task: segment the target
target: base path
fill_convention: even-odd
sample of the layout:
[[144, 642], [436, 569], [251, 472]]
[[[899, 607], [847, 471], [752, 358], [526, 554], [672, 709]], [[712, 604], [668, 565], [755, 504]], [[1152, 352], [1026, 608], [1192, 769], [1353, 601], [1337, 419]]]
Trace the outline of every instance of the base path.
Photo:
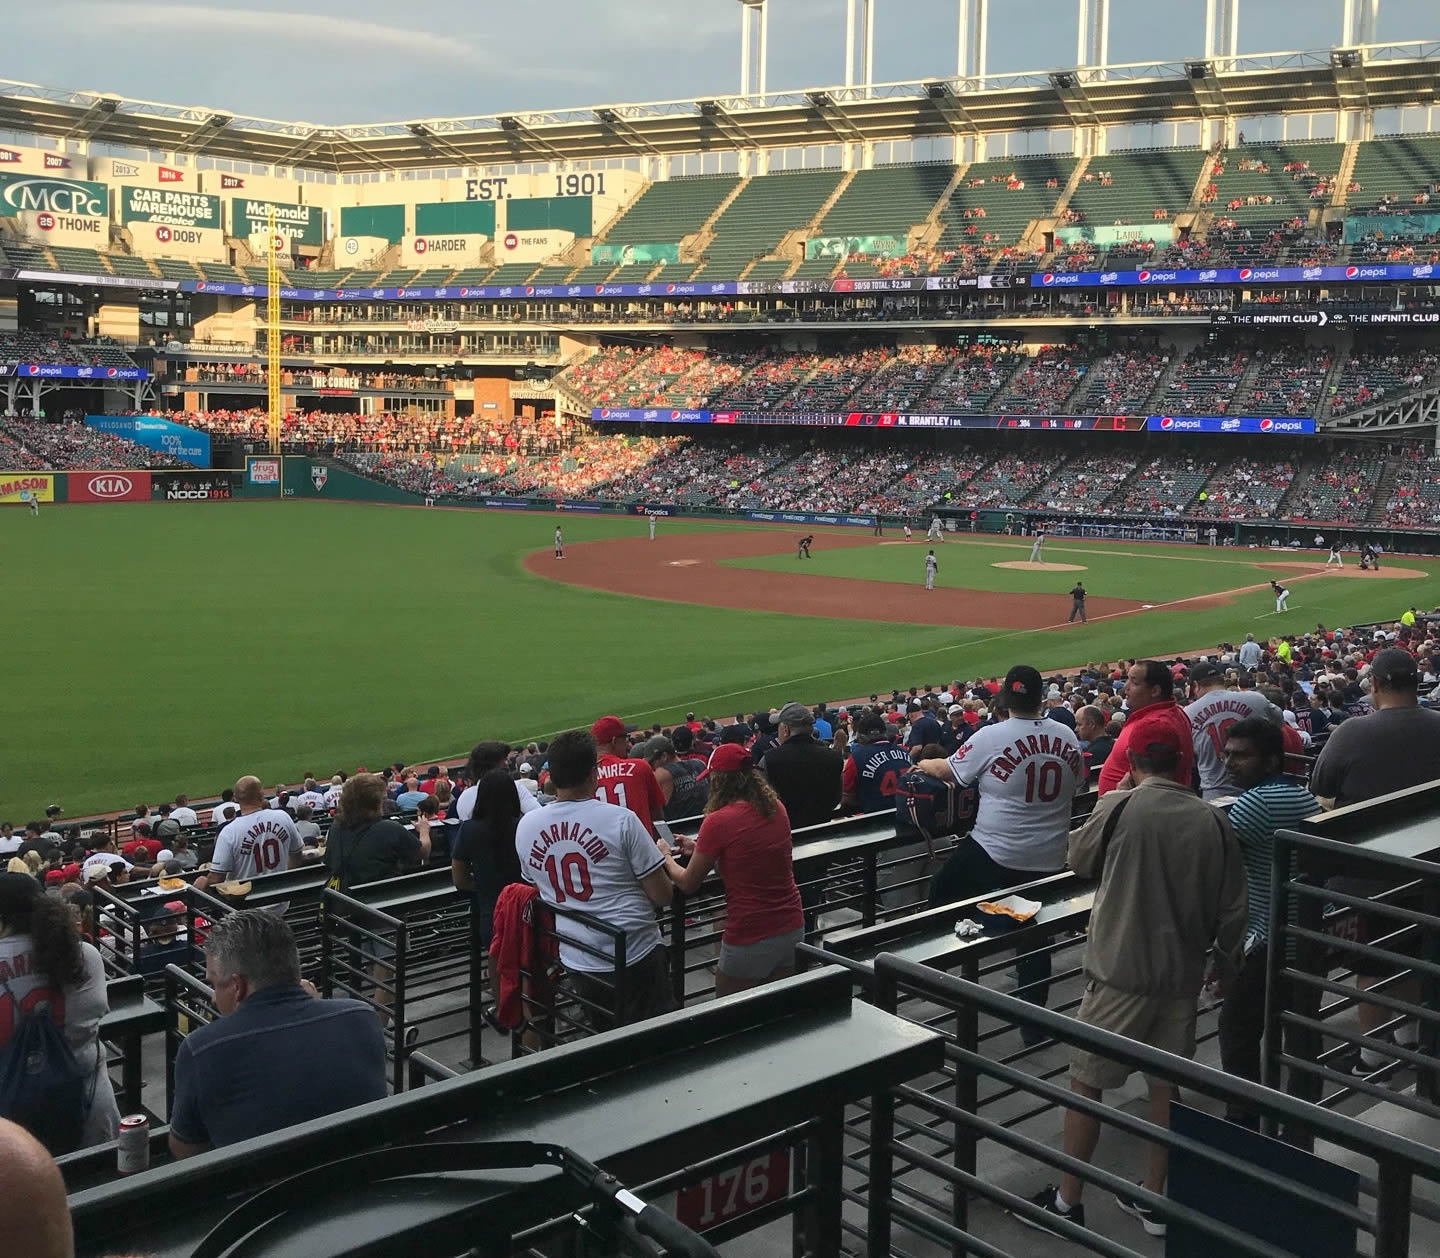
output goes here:
[[[939, 587], [927, 592], [923, 587], [923, 547], [914, 545], [916, 577], [912, 582], [889, 582], [807, 575], [803, 558], [795, 560], [795, 573], [723, 566], [721, 560], [795, 553], [793, 538], [778, 539], [772, 530], [661, 535], [653, 543], [644, 537], [613, 539], [567, 545], [565, 560], [555, 560], [551, 551], [539, 550], [524, 558], [528, 572], [575, 585], [636, 596], [694, 604], [854, 620], [1020, 630], [1054, 627], [1070, 610], [1069, 590], [1059, 587], [1054, 594], [983, 591]], [[1139, 602], [1090, 596], [1086, 604], [1091, 619], [1140, 611]], [[819, 539], [825, 550], [876, 545], [871, 537], [826, 533]]]

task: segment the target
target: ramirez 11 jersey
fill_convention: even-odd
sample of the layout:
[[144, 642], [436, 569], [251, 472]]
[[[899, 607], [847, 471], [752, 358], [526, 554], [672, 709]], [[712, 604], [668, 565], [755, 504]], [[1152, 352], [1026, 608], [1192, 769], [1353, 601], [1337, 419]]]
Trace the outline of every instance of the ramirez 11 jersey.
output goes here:
[[948, 759], [956, 779], [963, 786], [978, 786], [978, 811], [970, 835], [995, 862], [1008, 868], [1037, 873], [1056, 872], [1065, 866], [1073, 796], [1086, 777], [1078, 736], [1065, 725], [1044, 717], [1038, 719], [1014, 718], [980, 729]]

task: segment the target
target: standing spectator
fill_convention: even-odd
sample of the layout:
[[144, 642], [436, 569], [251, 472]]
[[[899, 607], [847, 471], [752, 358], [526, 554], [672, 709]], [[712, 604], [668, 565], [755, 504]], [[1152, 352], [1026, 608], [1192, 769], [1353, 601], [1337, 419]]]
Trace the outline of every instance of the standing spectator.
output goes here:
[[477, 784], [472, 815], [462, 826], [452, 854], [452, 880], [457, 890], [471, 892], [477, 940], [484, 951], [488, 951], [493, 932], [494, 909], [501, 890], [507, 885], [522, 881], [516, 846], [516, 831], [523, 813], [513, 782], [506, 772], [496, 769], [485, 774]]
[[189, 805], [188, 797], [182, 793], [175, 797], [174, 805], [171, 811], [171, 816], [182, 827], [194, 827], [199, 825], [198, 813]]
[[556, 908], [574, 907], [626, 935], [623, 999], [616, 1001], [616, 960], [610, 935], [564, 914], [555, 915], [561, 959], [598, 1030], [639, 1021], [674, 1009], [666, 955], [655, 918], [655, 907], [667, 907], [673, 899], [673, 888], [663, 860], [647, 830], [633, 811], [595, 798], [599, 787], [596, 739], [587, 731], [571, 731], [558, 735], [549, 747], [549, 766], [555, 802], [522, 818], [516, 830], [516, 847], [523, 877], [535, 885], [544, 902]]
[[1226, 755], [1227, 731], [1239, 721], [1254, 718], [1278, 721], [1279, 711], [1264, 697], [1253, 690], [1229, 690], [1225, 671], [1207, 659], [1192, 666], [1189, 677], [1196, 698], [1183, 710], [1190, 722], [1194, 754], [1203, 798], [1208, 800], [1236, 794], [1238, 784], [1230, 777]]
[[669, 878], [684, 895], [696, 891], [713, 867], [724, 881], [726, 917], [716, 975], [717, 998], [793, 974], [795, 948], [803, 937], [803, 915], [800, 895], [794, 877], [790, 827], [786, 810], [769, 784], [756, 770], [747, 750], [729, 743], [715, 752], [707, 771], [711, 791], [697, 839], [680, 838], [680, 847], [690, 858], [682, 869], [664, 840], [658, 840]]
[[1247, 633], [1245, 641], [1240, 647], [1238, 655], [1240, 666], [1249, 672], [1259, 667], [1263, 657], [1262, 649], [1255, 641], [1253, 634]]
[[1173, 697], [1173, 678], [1169, 668], [1159, 660], [1135, 661], [1128, 670], [1125, 694], [1128, 713], [1118, 738], [1100, 773], [1097, 789], [1101, 795], [1127, 784], [1129, 747], [1160, 740], [1155, 731], [1169, 729], [1183, 735], [1184, 743], [1174, 769], [1174, 780], [1188, 788], [1191, 784], [1194, 766], [1194, 753], [1189, 721]]
[[240, 815], [225, 826], [217, 836], [208, 872], [199, 876], [194, 884], [199, 890], [232, 879], [241, 881], [298, 865], [303, 844], [295, 823], [287, 811], [267, 807], [262, 786], [258, 777], [248, 776], [238, 780], [234, 789], [235, 799], [240, 807]]
[[[1219, 1023], [1222, 1066], [1229, 1073], [1258, 1083], [1260, 1079], [1260, 1052], [1265, 1013], [1274, 841], [1276, 830], [1293, 828], [1299, 821], [1320, 811], [1320, 804], [1308, 790], [1287, 780], [1283, 772], [1284, 748], [1280, 728], [1265, 718], [1248, 718], [1232, 724], [1227, 733], [1225, 759], [1230, 782], [1241, 791], [1227, 813], [1242, 851], [1248, 891], [1248, 925], [1239, 972], [1225, 985]], [[1283, 1007], [1301, 1013], [1302, 988], [1293, 988], [1284, 994]], [[1258, 1126], [1258, 1117], [1236, 1109], [1226, 1115], [1233, 1121]]]
[[[472, 815], [479, 782], [485, 774], [497, 768], [503, 768], [512, 750], [510, 744], [497, 740], [489, 740], [478, 743], [473, 747], [467, 762], [465, 773], [472, 785], [463, 790], [456, 801], [455, 817], [462, 822], [468, 820]], [[522, 811], [526, 813], [537, 810], [542, 806], [533, 793], [517, 781], [514, 785]]]
[[814, 734], [814, 719], [810, 709], [797, 701], [783, 705], [778, 715], [778, 745], [764, 756], [763, 768], [772, 787], [784, 805], [792, 828], [797, 829], [830, 820], [841, 800], [842, 790], [843, 757], [840, 753], [818, 741]]
[[206, 974], [220, 1018], [191, 1030], [176, 1055], [169, 1143], [172, 1156], [184, 1158], [383, 1098], [386, 1091], [386, 1055], [382, 1032], [368, 1006], [354, 999], [319, 999], [310, 985], [301, 982], [298, 949], [289, 926], [277, 915], [261, 910], [239, 910], [213, 923], [206, 938]]
[[[1144, 743], [1132, 738], [1126, 753], [1135, 789], [1109, 793], [1069, 841], [1069, 864], [1079, 876], [1100, 880], [1092, 911], [1084, 967], [1089, 981], [1077, 1017], [1083, 1022], [1184, 1057], [1194, 1056], [1197, 1000], [1212, 942], [1223, 969], [1234, 970], [1246, 931], [1246, 887], [1243, 863], [1236, 837], [1224, 815], [1174, 779], [1191, 748], [1189, 733], [1168, 723], [1151, 722]], [[1098, 1101], [1104, 1089], [1122, 1086], [1132, 1071], [1125, 1065], [1077, 1047], [1070, 1062], [1071, 1090], [1081, 1097]], [[1031, 1200], [1044, 1211], [1084, 1226], [1081, 1180], [1065, 1172], [1057, 1189], [1049, 1185]], [[1064, 1118], [1064, 1152], [1069, 1156], [1090, 1163], [1099, 1140], [1100, 1121], [1090, 1114], [1067, 1107]], [[1143, 1188], [1163, 1196], [1168, 1168], [1168, 1149], [1152, 1144]], [[1168, 1083], [1149, 1082], [1149, 1122], [1167, 1127], [1173, 1090]], [[1135, 1197], [1116, 1196], [1121, 1209], [1139, 1219], [1148, 1235], [1163, 1236], [1167, 1225]]]
[[[945, 864], [932, 879], [928, 901], [934, 907], [1022, 884], [1063, 870], [1073, 797], [1086, 777], [1079, 742], [1073, 730], [1043, 715], [1044, 682], [1035, 668], [1019, 664], [1008, 671], [1004, 685], [1010, 718], [979, 730], [949, 759], [922, 760], [918, 768], [935, 778], [978, 787], [979, 801], [971, 833], [957, 842]], [[1044, 1005], [1052, 966], [1049, 951], [1023, 957], [1016, 968], [1023, 998]]]
[[681, 759], [671, 738], [664, 735], [655, 735], [634, 750], [651, 766], [667, 800], [663, 813], [665, 821], [671, 821], [696, 817], [704, 811], [708, 795], [708, 786], [701, 778], [701, 767], [693, 760]]
[[[7, 976], [3, 997], [11, 1006], [0, 1026], [0, 1054], [4, 1051], [19, 1021], [13, 1014], [46, 1005], [70, 1048], [83, 1077], [84, 1113], [75, 1116], [80, 1125], [80, 1148], [115, 1139], [119, 1114], [99, 1040], [100, 1022], [109, 1011], [103, 962], [94, 946], [81, 940], [77, 920], [63, 900], [48, 897], [30, 874], [0, 874], [0, 972]], [[73, 1150], [57, 1148], [50, 1151], [55, 1155]]]
[[653, 818], [662, 815], [669, 798], [663, 790], [655, 772], [645, 760], [632, 758], [624, 723], [614, 716], [605, 716], [594, 722], [591, 730], [599, 755], [597, 771], [599, 788], [605, 801], [627, 808], [637, 816], [651, 837], [655, 837]]
[[233, 802], [234, 796], [233, 788], [225, 788], [222, 792], [220, 801], [211, 811], [211, 823], [217, 826], [222, 827], [230, 821], [239, 811], [238, 805]]

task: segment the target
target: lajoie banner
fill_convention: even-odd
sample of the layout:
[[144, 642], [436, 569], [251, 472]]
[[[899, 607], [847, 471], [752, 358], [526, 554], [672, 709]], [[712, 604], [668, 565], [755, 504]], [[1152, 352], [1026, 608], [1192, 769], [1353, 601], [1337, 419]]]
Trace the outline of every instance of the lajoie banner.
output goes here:
[[152, 472], [151, 477], [151, 501], [222, 501], [232, 499], [239, 472], [178, 473]]

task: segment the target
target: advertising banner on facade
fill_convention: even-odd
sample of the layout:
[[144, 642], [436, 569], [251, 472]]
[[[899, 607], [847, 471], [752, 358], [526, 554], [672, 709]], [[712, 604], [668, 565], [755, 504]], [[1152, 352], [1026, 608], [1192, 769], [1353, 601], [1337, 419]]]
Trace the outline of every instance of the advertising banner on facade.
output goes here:
[[552, 228], [497, 233], [495, 245], [495, 261], [500, 264], [511, 262], [541, 262], [556, 256], [573, 244], [576, 235], [571, 231]]
[[852, 256], [881, 257], [899, 256], [905, 252], [906, 240], [892, 235], [856, 235], [852, 236], [826, 236], [807, 239], [805, 243], [805, 259], [832, 259], [839, 261]]
[[281, 477], [281, 462], [279, 458], [268, 458], [252, 457], [247, 460], [247, 479], [251, 485], [279, 485]]
[[149, 501], [151, 497], [150, 471], [123, 470], [119, 471], [89, 473], [79, 472], [70, 474], [67, 486], [67, 501], [94, 503], [129, 501]]
[[53, 502], [55, 477], [51, 475], [21, 471], [23, 472], [0, 472], [0, 503], [17, 503], [23, 501], [21, 495], [25, 494], [41, 502]]
[[1175, 238], [1174, 224], [1157, 223], [1146, 225], [1078, 225], [1059, 228], [1054, 233], [1056, 241], [1069, 245], [1084, 242], [1110, 246], [1134, 242], [1153, 242], [1159, 244], [1171, 244]]
[[179, 257], [213, 261], [225, 257], [225, 243], [223, 230], [216, 228], [177, 227], [162, 223], [134, 222], [129, 227], [131, 249], [136, 255], [144, 257]]
[[47, 212], [54, 215], [107, 218], [109, 210], [109, 192], [105, 185], [84, 180], [47, 175], [8, 174], [0, 166], [0, 217], [13, 217], [23, 212]]
[[156, 416], [123, 416], [87, 415], [84, 420], [87, 426], [123, 437], [149, 449], [166, 454], [198, 467], [208, 467], [211, 460], [211, 442], [210, 435]]
[[145, 380], [150, 375], [146, 369], [135, 367], [77, 366], [43, 363], [45, 364], [23, 363], [16, 366], [15, 375], [24, 378], [115, 381], [124, 382]]
[[592, 244], [591, 249], [591, 264], [602, 264], [627, 265], [646, 262], [665, 263], [677, 262], [679, 258], [679, 243], [654, 243], [613, 244]]
[[121, 208], [120, 220], [123, 225], [135, 222], [162, 223], [173, 227], [221, 229], [221, 202], [219, 197], [171, 188], [156, 188], [125, 185], [120, 188]]
[[141, 183], [184, 191], [197, 189], [199, 185], [199, 173], [192, 167], [178, 167], [124, 158], [92, 157], [89, 162], [91, 177], [98, 181], [102, 180], [114, 184], [136, 184]]
[[275, 232], [294, 243], [317, 246], [323, 243], [324, 216], [321, 207], [241, 197], [231, 199], [230, 235], [243, 238], [266, 234], [268, 212], [273, 207], [275, 215]]
[[151, 472], [151, 498], [155, 501], [228, 501], [233, 497], [239, 472]]
[[0, 146], [0, 172], [37, 174], [53, 170], [73, 169], [77, 174], [82, 169], [84, 159], [45, 150], [11, 145]]
[[416, 268], [453, 266], [459, 267], [477, 264], [482, 250], [488, 239], [485, 235], [473, 233], [443, 235], [407, 235], [402, 242], [402, 265]]
[[1440, 234], [1440, 212], [1403, 213], [1374, 215], [1347, 215], [1344, 221], [1343, 239], [1348, 245], [1369, 238], [1417, 240]]

